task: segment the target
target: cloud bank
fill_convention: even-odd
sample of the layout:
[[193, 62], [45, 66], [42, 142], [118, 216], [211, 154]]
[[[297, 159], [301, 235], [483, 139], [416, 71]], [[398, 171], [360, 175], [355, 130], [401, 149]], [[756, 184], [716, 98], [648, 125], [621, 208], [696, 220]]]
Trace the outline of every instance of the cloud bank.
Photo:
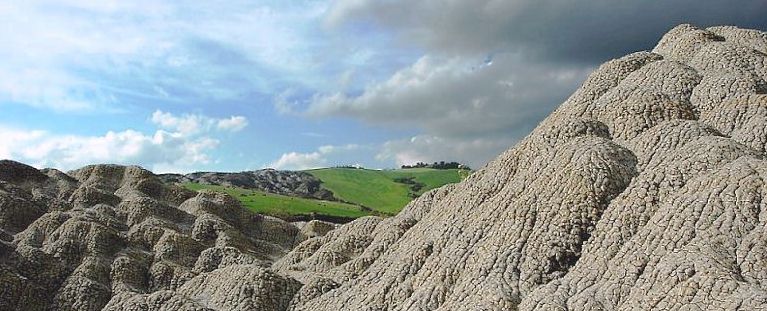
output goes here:
[[309, 26], [324, 10], [325, 3], [289, 3], [281, 1], [246, 1], [208, 2], [149, 1], [31, 0], [0, 3], [0, 59], [0, 102], [15, 103], [67, 113], [104, 113], [107, 109], [120, 110], [129, 105], [144, 105], [147, 100], [189, 104], [197, 102], [216, 102], [243, 99], [255, 93], [268, 94], [282, 84], [313, 84], [313, 77], [300, 74], [305, 69], [316, 65], [309, 52], [321, 41], [308, 34], [315, 31]]
[[432, 52], [467, 55], [490, 53], [498, 51], [514, 51], [551, 61], [595, 63], [641, 49], [650, 48], [661, 34], [680, 23], [693, 23], [703, 26], [723, 24], [736, 24], [747, 27], [764, 29], [767, 24], [763, 14], [767, 11], [767, 3], [760, 0], [744, 0], [735, 2], [728, 0], [684, 0], [662, 1], [602, 0], [565, 1], [555, 0], [464, 0], [450, 1], [426, 0], [416, 2], [401, 0], [384, 1], [372, 0], [336, 0], [326, 16], [326, 23], [336, 27], [352, 24], [372, 24], [396, 32], [404, 41], [421, 46]]
[[292, 152], [282, 154], [279, 159], [267, 165], [270, 168], [288, 170], [303, 170], [321, 168], [336, 165], [359, 165], [356, 163], [342, 162], [348, 160], [348, 156], [356, 157], [358, 152], [371, 150], [370, 146], [364, 146], [353, 144], [339, 146], [329, 145], [320, 146], [316, 151], [306, 153]]
[[157, 110], [151, 117], [151, 121], [159, 128], [152, 133], [145, 133], [130, 129], [122, 131], [110, 131], [100, 136], [65, 135], [39, 130], [30, 130], [14, 128], [0, 127], [4, 139], [0, 141], [0, 158], [11, 158], [26, 162], [38, 167], [53, 167], [65, 170], [73, 169], [95, 163], [112, 163], [143, 166], [156, 172], [181, 171], [188, 171], [200, 165], [210, 163], [215, 160], [210, 156], [210, 152], [219, 146], [222, 141], [216, 137], [221, 131], [239, 131], [247, 125], [247, 120], [241, 116], [234, 116], [224, 119], [216, 119], [201, 115], [183, 115], [179, 116]]

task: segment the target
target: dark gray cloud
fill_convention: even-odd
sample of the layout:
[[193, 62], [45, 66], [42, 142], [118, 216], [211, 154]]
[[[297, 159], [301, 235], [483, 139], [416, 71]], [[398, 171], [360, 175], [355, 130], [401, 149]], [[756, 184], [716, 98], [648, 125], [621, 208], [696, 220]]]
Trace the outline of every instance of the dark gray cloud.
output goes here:
[[327, 19], [330, 24], [371, 23], [402, 34], [404, 39], [433, 51], [453, 53], [490, 53], [498, 51], [523, 51], [532, 56], [568, 62], [597, 62], [637, 50], [651, 48], [661, 35], [674, 26], [681, 23], [691, 23], [701, 26], [729, 24], [750, 28], [767, 29], [767, 0], [649, 0], [585, 0], [579, 1], [557, 0], [480, 0], [446, 1], [431, 0], [409, 1], [348, 0], [336, 2]]
[[321, 116], [346, 116], [377, 124], [413, 126], [423, 129], [428, 133], [457, 137], [475, 138], [499, 134], [521, 136], [534, 127], [542, 117], [551, 111], [578, 86], [583, 77], [590, 71], [591, 67], [555, 65], [529, 61], [515, 54], [503, 53], [485, 62], [475, 59], [467, 59], [456, 57], [447, 59], [425, 56], [411, 66], [401, 69], [385, 81], [369, 86], [360, 96], [347, 96], [342, 93], [315, 96], [308, 113]]
[[429, 162], [445, 160], [458, 161], [478, 167], [513, 144], [518, 139], [526, 135], [536, 124], [553, 110], [573, 91], [592, 68], [588, 66], [534, 62], [518, 54], [502, 53], [485, 62], [469, 57], [444, 58], [425, 56], [409, 67], [403, 68], [391, 76], [388, 80], [369, 86], [361, 95], [351, 96], [340, 93], [315, 96], [307, 113], [316, 116], [340, 116], [352, 118], [376, 125], [415, 127], [423, 131], [421, 135], [411, 138], [390, 141], [383, 146], [378, 159], [393, 160], [399, 164], [410, 164], [420, 161]]
[[422, 134], [409, 139], [393, 140], [384, 145], [380, 157], [406, 161], [461, 160], [475, 165], [486, 162], [525, 135], [573, 92], [590, 71], [603, 62], [635, 51], [651, 49], [665, 32], [682, 22], [705, 26], [726, 24], [749, 28], [767, 29], [767, 0], [709, 0], [644, 1], [606, 0], [571, 1], [563, 0], [487, 0], [423, 1], [338, 0], [328, 12], [325, 20], [332, 28], [378, 28], [395, 35], [403, 45], [424, 49], [425, 56], [410, 66], [400, 69], [388, 79], [369, 86], [359, 94], [351, 95], [343, 93], [316, 95], [309, 106], [308, 113], [317, 116], [344, 116], [387, 126], [408, 126], [422, 129]]

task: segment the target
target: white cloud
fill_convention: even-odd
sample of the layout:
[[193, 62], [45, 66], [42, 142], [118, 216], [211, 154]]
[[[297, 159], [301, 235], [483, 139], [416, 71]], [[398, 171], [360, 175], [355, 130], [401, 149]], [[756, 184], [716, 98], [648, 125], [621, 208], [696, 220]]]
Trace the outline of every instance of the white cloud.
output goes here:
[[364, 147], [356, 144], [346, 144], [348, 145], [336, 146], [332, 145], [328, 145], [320, 146], [317, 150], [322, 154], [331, 154], [335, 153], [346, 152], [362, 149]]
[[15, 129], [0, 127], [0, 137], [3, 137], [0, 141], [0, 158], [4, 159], [11, 158], [13, 154], [17, 151], [18, 146], [23, 146], [27, 142], [37, 140], [46, 135], [46, 132], [38, 130], [32, 131], [26, 131]]
[[240, 131], [245, 128], [249, 124], [246, 118], [242, 116], [232, 116], [227, 119], [221, 119], [217, 121], [217, 128], [221, 130], [236, 132]]
[[[327, 4], [322, 2], [288, 3], [281, 1], [229, 1], [225, 4], [201, 1], [185, 3], [170, 1], [138, 0], [133, 1], [49, 0], [7, 1], [0, 4], [0, 96], [0, 102], [22, 104], [64, 112], [90, 112], [103, 113], [105, 107], [124, 107], [127, 100], [152, 98], [187, 101], [197, 99], [203, 102], [221, 99], [242, 99], [244, 95], [255, 90], [266, 93], [281, 79], [307, 81], [314, 79], [302, 73], [316, 64], [313, 52], [321, 41], [315, 38], [316, 28], [311, 25], [319, 19]], [[262, 78], [268, 73], [275, 77]]]
[[425, 130], [427, 134], [438, 136], [482, 137], [499, 133], [520, 137], [563, 101], [565, 97], [575, 89], [592, 67], [582, 65], [572, 66], [536, 63], [518, 55], [505, 53], [497, 55], [491, 59], [475, 58], [471, 60], [463, 58], [444, 58], [425, 56], [410, 66], [400, 70], [384, 81], [370, 85], [360, 95], [350, 96], [340, 93], [315, 96], [306, 113], [316, 116], [346, 116], [378, 124], [391, 125], [404, 125]]
[[28, 131], [10, 128], [0, 128], [0, 133], [4, 136], [9, 135], [16, 138], [0, 142], [0, 157], [26, 162], [38, 167], [53, 167], [65, 170], [78, 168], [90, 164], [101, 163], [136, 164], [153, 170], [158, 165], [162, 165], [183, 168], [191, 168], [197, 165], [210, 163], [211, 159], [207, 153], [219, 144], [218, 140], [208, 137], [186, 137], [178, 133], [172, 133], [160, 130], [151, 135], [132, 130], [128, 130], [116, 132], [110, 131], [100, 136], [59, 135], [35, 130]]
[[220, 140], [214, 137], [217, 130], [236, 131], [242, 129], [247, 123], [246, 118], [237, 116], [224, 119], [216, 119], [197, 114], [189, 114], [178, 116], [158, 110], [151, 115], [151, 121], [159, 127], [152, 133], [145, 133], [135, 130], [109, 131], [102, 135], [65, 135], [32, 129], [24, 129], [0, 126], [0, 158], [7, 158], [29, 163], [38, 167], [51, 167], [67, 170], [78, 168], [88, 164], [105, 163], [114, 163], [130, 165], [140, 165], [157, 172], [194, 170], [200, 166], [212, 163], [211, 153], [220, 145]]
[[219, 119], [213, 118], [198, 114], [188, 114], [177, 116], [157, 109], [152, 115], [150, 120], [161, 128], [178, 132], [185, 135], [190, 135], [214, 129], [233, 132], [239, 131], [245, 128], [248, 124], [247, 118], [240, 116], [232, 116], [228, 118]]
[[467, 164], [476, 169], [483, 165], [503, 151], [509, 148], [514, 142], [514, 138], [502, 137], [472, 138], [474, 139], [442, 137], [429, 135], [418, 135], [409, 139], [395, 140], [384, 143], [375, 158], [380, 161], [393, 160], [397, 166], [414, 164], [418, 162], [430, 163], [440, 161], [455, 161], [463, 164]]
[[[75, 94], [68, 94], [68, 90], [81, 87], [84, 83], [77, 78], [65, 73], [59, 72], [53, 72], [39, 68], [15, 68], [15, 70], [0, 70], [0, 100], [4, 99], [8, 101], [26, 103], [35, 107], [48, 107], [58, 111], [84, 111], [93, 108], [91, 103], [84, 99], [78, 96], [69, 96]], [[1, 64], [0, 68], [4, 68]]]
[[441, 161], [454, 161], [469, 165], [474, 168], [480, 167], [503, 151], [507, 149], [516, 141], [512, 137], [490, 137], [476, 138], [444, 137], [424, 134], [405, 139], [392, 140], [379, 144], [359, 145], [355, 144], [343, 145], [326, 145], [309, 152], [293, 152], [283, 153], [278, 159], [266, 166], [277, 169], [301, 170], [343, 165], [362, 165], [369, 168], [391, 168], [423, 162], [429, 163]]
[[327, 159], [320, 152], [304, 153], [291, 152], [289, 153], [285, 153], [277, 160], [268, 165], [269, 167], [277, 169], [303, 170], [308, 169], [319, 168], [327, 166]]
[[338, 163], [339, 158], [362, 149], [368, 149], [368, 147], [354, 144], [338, 146], [328, 145], [320, 146], [316, 151], [307, 153], [291, 152], [282, 154], [280, 158], [268, 165], [268, 167], [277, 169], [302, 170], [326, 167], [330, 164], [333, 165], [341, 165], [347, 163]]
[[203, 127], [206, 120], [202, 116], [196, 115], [187, 115], [179, 117], [172, 114], [164, 112], [160, 110], [156, 110], [151, 117], [151, 121], [162, 128], [173, 130], [185, 134], [195, 134], [202, 130]]
[[298, 105], [297, 101], [291, 101], [290, 98], [295, 95], [293, 89], [289, 89], [279, 93], [275, 96], [273, 105], [276, 111], [281, 114], [291, 114], [295, 112]]

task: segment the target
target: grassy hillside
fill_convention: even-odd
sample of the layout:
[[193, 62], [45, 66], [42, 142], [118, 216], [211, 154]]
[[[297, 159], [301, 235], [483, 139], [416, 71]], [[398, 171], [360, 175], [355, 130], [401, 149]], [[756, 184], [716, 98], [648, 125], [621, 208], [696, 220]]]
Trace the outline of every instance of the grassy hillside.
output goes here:
[[449, 183], [455, 183], [466, 177], [469, 171], [453, 170], [440, 170], [425, 168], [380, 171], [376, 170], [341, 168], [328, 168], [306, 171], [323, 181], [323, 187], [333, 192], [335, 197], [347, 203], [336, 202], [287, 196], [240, 188], [194, 183], [183, 183], [184, 187], [196, 191], [205, 189], [227, 193], [240, 200], [245, 207], [255, 212], [285, 218], [293, 216], [313, 214], [347, 218], [355, 218], [375, 214], [385, 214], [392, 215], [398, 212], [415, 197], [427, 191]]
[[442, 186], [446, 184], [456, 183], [467, 177], [470, 171], [466, 170], [451, 169], [447, 170], [440, 170], [425, 168], [415, 168], [411, 169], [381, 171], [383, 173], [393, 179], [398, 178], [413, 178], [415, 181], [424, 185], [425, 186], [414, 194], [418, 195], [422, 194], [425, 192]]
[[205, 189], [227, 193], [240, 200], [245, 207], [255, 212], [265, 214], [281, 217], [286, 217], [296, 215], [308, 215], [313, 213], [332, 216], [353, 218], [370, 215], [370, 212], [364, 211], [358, 206], [350, 204], [309, 199], [286, 196], [238, 188], [210, 185], [206, 185], [195, 183], [186, 183], [182, 185], [189, 189], [197, 191]]
[[[387, 214], [395, 214], [399, 211], [416, 196], [424, 192], [441, 186], [445, 184], [459, 182], [468, 172], [455, 169], [449, 170], [440, 170], [424, 168], [396, 170], [375, 170], [344, 168], [328, 168], [305, 171], [324, 181], [322, 186], [333, 192], [336, 197], [344, 201], [362, 205]], [[402, 183], [408, 179], [418, 185], [413, 190], [413, 184]]]

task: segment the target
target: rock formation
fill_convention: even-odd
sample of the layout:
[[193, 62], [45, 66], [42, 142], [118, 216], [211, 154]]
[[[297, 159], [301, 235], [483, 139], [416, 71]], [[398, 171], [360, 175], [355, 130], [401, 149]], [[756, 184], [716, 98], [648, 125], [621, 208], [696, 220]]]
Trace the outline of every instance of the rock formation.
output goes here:
[[281, 220], [248, 212], [231, 196], [212, 192], [196, 193], [163, 183], [152, 173], [139, 168], [108, 165], [89, 166], [66, 174], [55, 170], [39, 170], [13, 161], [0, 161], [0, 310], [284, 310], [300, 287], [296, 280], [278, 275], [267, 268], [301, 240], [325, 234], [328, 224], [313, 222], [306, 224], [304, 230]]
[[321, 180], [308, 173], [299, 171], [280, 171], [271, 169], [233, 173], [211, 172], [200, 172], [187, 174], [183, 175], [179, 174], [162, 174], [158, 176], [165, 182], [174, 183], [179, 183], [192, 182], [210, 185], [218, 185], [232, 187], [237, 187], [284, 195], [333, 201], [337, 200], [330, 191], [321, 187]]
[[652, 51], [638, 52], [606, 63], [599, 67], [568, 100], [523, 140], [459, 184], [450, 185], [425, 193], [392, 218], [364, 217], [342, 226], [318, 223], [295, 225], [247, 212], [230, 196], [207, 192], [195, 193], [161, 183], [153, 174], [135, 167], [91, 166], [67, 174], [54, 170], [39, 170], [14, 162], [0, 162], [0, 310], [484, 310], [767, 310], [767, 166], [767, 33], [730, 27], [699, 28], [682, 24], [666, 34]]

